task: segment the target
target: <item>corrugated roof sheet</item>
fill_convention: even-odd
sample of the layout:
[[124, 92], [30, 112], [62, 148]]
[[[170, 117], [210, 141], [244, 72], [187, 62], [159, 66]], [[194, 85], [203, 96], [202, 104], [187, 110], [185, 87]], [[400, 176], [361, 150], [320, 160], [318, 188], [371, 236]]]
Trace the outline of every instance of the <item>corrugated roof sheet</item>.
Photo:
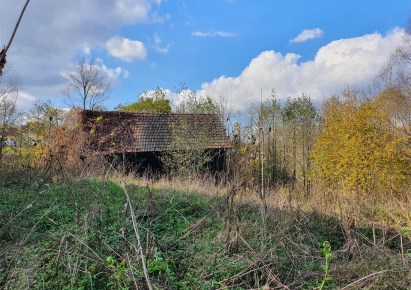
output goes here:
[[214, 114], [170, 114], [148, 113], [108, 112], [89, 111], [87, 110], [80, 113], [82, 117], [83, 129], [90, 137], [89, 143], [92, 149], [108, 153], [133, 152], [158, 152], [176, 149], [184, 149], [188, 150], [198, 148], [218, 149], [221, 148], [231, 148], [231, 144], [230, 140], [227, 136], [218, 116]]

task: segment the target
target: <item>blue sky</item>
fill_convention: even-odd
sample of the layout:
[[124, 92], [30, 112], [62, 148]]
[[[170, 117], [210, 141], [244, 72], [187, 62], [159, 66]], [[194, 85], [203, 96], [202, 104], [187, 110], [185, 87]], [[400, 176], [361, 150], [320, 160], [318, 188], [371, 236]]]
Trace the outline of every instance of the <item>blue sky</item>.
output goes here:
[[[71, 63], [77, 54], [93, 55], [114, 84], [111, 95], [105, 105], [109, 110], [119, 104], [135, 101], [142, 92], [154, 89], [158, 86], [170, 91], [170, 97], [178, 101], [181, 97], [173, 94], [183, 82], [191, 90], [216, 97], [223, 96], [235, 110], [244, 110], [252, 102], [259, 101], [260, 91], [267, 97], [271, 88], [278, 91], [280, 98], [296, 97], [304, 92], [317, 101], [341, 92], [348, 84], [364, 88], [370, 85], [389, 55], [402, 40], [403, 30], [411, 13], [411, 2], [403, 0], [393, 1], [348, 1], [326, 0], [301, 1], [247, 0], [185, 0], [95, 0], [71, 1], [32, 0], [29, 5], [17, 36], [9, 52], [9, 63], [15, 72], [20, 75], [23, 85], [20, 104], [24, 108], [37, 99], [50, 99], [59, 106], [64, 106], [62, 94], [64, 87], [63, 73], [71, 70]], [[0, 43], [5, 44], [25, 0], [0, 0]]]

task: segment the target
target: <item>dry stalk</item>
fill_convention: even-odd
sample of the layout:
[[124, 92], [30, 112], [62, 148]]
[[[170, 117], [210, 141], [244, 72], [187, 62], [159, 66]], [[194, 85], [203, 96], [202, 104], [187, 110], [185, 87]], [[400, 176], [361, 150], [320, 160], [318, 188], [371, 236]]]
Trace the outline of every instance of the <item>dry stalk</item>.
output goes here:
[[136, 220], [133, 208], [129, 196], [125, 187], [124, 183], [121, 184], [121, 185], [124, 192], [126, 196], [128, 206], [129, 206], [130, 213], [132, 220], [133, 228], [137, 241], [138, 245], [138, 248], [136, 249], [140, 256], [142, 264], [144, 274], [148, 289], [151, 290], [153, 289], [149, 278], [146, 264], [142, 247], [140, 237]]
[[131, 264], [128, 253], [126, 253], [126, 255], [127, 263], [132, 273], [132, 276], [134, 284], [136, 290], [138, 290], [138, 287], [137, 282], [134, 275]]
[[383, 270], [375, 272], [374, 272], [355, 281], [347, 285], [340, 289], [340, 290], [349, 289], [355, 289], [358, 287], [363, 288], [361, 287], [362, 283], [363, 283], [367, 281], [367, 279], [374, 279], [374, 277], [385, 273], [393, 271], [394, 270]]
[[18, 217], [25, 211], [28, 209], [32, 208], [35, 201], [34, 201], [30, 203], [25, 207], [18, 213], [13, 217], [4, 225], [3, 225], [1, 229], [0, 227], [0, 233], [5, 228], [13, 221]]
[[230, 236], [232, 228], [231, 225], [231, 217], [233, 209], [233, 196], [230, 196], [227, 201], [227, 213], [225, 221], [226, 233], [226, 237], [225, 241], [226, 247], [226, 251], [228, 252], [230, 248]]
[[[238, 273], [232, 276], [221, 281], [219, 282], [222, 284], [226, 285], [234, 283], [238, 278], [257, 271], [257, 270], [261, 270], [265, 272], [269, 278], [268, 284], [269, 283], [274, 282], [278, 285], [273, 289], [289, 289], [289, 287], [281, 283], [275, 274], [274, 275], [269, 267], [270, 265], [274, 264], [274, 262], [270, 262], [268, 263], [264, 262], [264, 258], [258, 260], [253, 262], [248, 266], [244, 269]], [[226, 289], [224, 288], [219, 288], [222, 289]]]
[[92, 249], [83, 241], [75, 236], [75, 235], [69, 232], [67, 234], [72, 237], [89, 250], [98, 258], [98, 260], [102, 261], [102, 258]]
[[187, 231], [181, 238], [181, 239], [185, 239], [186, 238], [198, 228], [207, 218], [208, 217], [215, 213], [221, 206], [223, 203], [228, 202], [229, 202], [230, 198], [235, 196], [237, 192], [237, 188], [233, 187], [229, 192], [226, 197], [227, 198], [218, 203], [215, 207], [208, 211], [204, 217], [200, 219], [197, 223], [190, 227]]

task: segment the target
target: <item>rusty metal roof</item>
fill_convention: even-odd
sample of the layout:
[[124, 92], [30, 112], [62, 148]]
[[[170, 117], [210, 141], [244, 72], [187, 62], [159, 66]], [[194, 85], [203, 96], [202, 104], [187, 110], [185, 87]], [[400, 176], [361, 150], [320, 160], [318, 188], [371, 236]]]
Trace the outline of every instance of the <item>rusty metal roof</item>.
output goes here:
[[81, 111], [82, 123], [82, 128], [89, 137], [89, 142], [91, 149], [107, 153], [136, 152], [160, 152], [170, 150], [180, 149], [187, 150], [200, 148], [215, 149], [231, 148], [231, 143], [219, 119], [218, 115], [214, 114], [172, 114], [150, 113], [135, 113], [112, 111], [113, 112], [101, 111]]

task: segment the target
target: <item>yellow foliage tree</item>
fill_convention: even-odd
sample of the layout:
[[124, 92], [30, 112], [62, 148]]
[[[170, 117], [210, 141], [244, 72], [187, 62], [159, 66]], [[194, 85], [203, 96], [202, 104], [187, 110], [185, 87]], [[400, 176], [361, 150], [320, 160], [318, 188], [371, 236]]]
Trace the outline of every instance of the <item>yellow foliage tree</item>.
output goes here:
[[406, 140], [403, 135], [399, 134], [391, 121], [390, 115], [383, 110], [379, 99], [371, 100], [372, 99], [361, 100], [351, 94], [347, 93], [345, 99], [341, 100], [335, 97], [329, 100], [324, 107], [324, 118], [323, 129], [315, 144], [312, 154], [316, 173], [329, 187], [340, 190], [344, 193], [352, 192], [361, 194], [394, 193], [405, 187], [410, 181], [411, 163], [410, 155], [407, 151]]

